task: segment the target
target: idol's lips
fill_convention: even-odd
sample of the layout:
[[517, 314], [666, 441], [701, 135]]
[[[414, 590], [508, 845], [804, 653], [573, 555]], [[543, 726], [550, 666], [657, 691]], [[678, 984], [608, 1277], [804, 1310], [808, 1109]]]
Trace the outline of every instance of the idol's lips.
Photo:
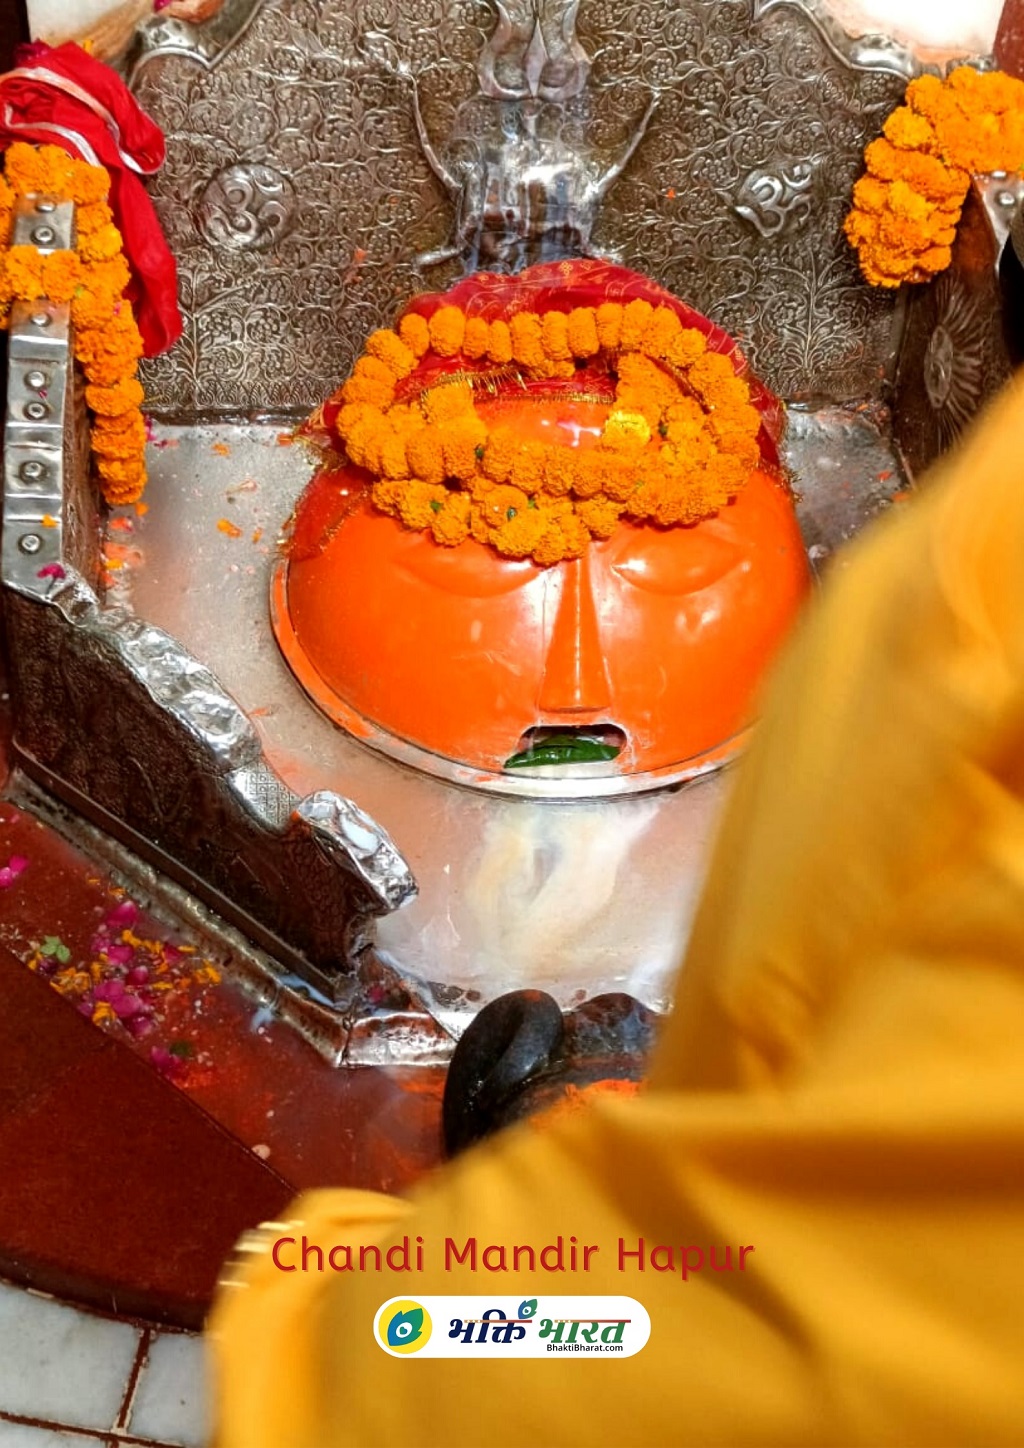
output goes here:
[[505, 769], [531, 769], [540, 767], [607, 762], [616, 758], [626, 746], [626, 735], [622, 729], [612, 724], [598, 724], [574, 728], [555, 726], [537, 726], [527, 730], [520, 740], [517, 750], [504, 764]]

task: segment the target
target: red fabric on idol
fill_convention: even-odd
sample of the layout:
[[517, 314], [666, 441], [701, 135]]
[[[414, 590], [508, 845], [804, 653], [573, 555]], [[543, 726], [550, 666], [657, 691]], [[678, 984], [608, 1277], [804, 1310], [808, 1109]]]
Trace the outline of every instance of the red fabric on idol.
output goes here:
[[[750, 400], [763, 417], [759, 441], [764, 464], [773, 469], [779, 466], [778, 444], [783, 431], [784, 413], [778, 398], [753, 374], [738, 345], [724, 330], [647, 277], [615, 264], [595, 259], [577, 258], [535, 265], [511, 276], [480, 271], [458, 281], [443, 293], [423, 293], [413, 298], [401, 314], [416, 313], [428, 319], [443, 306], [458, 306], [468, 318], [479, 317], [490, 322], [523, 310], [568, 312], [577, 307], [599, 306], [603, 302], [627, 303], [637, 299], [673, 309], [685, 327], [703, 332], [709, 350], [727, 355], [750, 388]], [[473, 363], [461, 355], [449, 360], [429, 353], [402, 386], [410, 393], [429, 385], [430, 379], [444, 372], [485, 369], [487, 362]], [[344, 452], [332, 433], [342, 403], [339, 389], [303, 427], [300, 434], [308, 440]], [[545, 391], [545, 383], [531, 382], [531, 392]], [[551, 384], [557, 392], [564, 384]], [[597, 379], [587, 378], [593, 387]]]
[[164, 135], [137, 103], [118, 74], [71, 42], [54, 48], [38, 42], [18, 49], [16, 68], [0, 77], [0, 150], [16, 141], [56, 145], [90, 164], [104, 166], [111, 175], [110, 203], [132, 273], [129, 294], [148, 357], [169, 349], [182, 333], [182, 320], [178, 306], [176, 265], [140, 176], [157, 172], [165, 157]]

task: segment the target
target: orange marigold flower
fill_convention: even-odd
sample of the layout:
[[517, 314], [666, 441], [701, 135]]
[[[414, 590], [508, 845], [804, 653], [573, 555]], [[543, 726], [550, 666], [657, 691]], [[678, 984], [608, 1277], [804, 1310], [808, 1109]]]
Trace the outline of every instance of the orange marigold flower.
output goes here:
[[371, 334], [366, 343], [366, 352], [372, 357], [377, 360], [398, 380], [405, 378], [415, 369], [417, 358], [413, 352], [393, 330], [382, 328]]
[[665, 359], [671, 365], [678, 368], [687, 368], [706, 351], [706, 339], [700, 331], [694, 328], [683, 328], [672, 341]]
[[935, 142], [935, 132], [930, 122], [907, 106], [903, 106], [892, 112], [883, 127], [883, 133], [892, 144], [903, 150], [926, 150]]
[[79, 253], [85, 262], [100, 262], [108, 260], [120, 254], [122, 249], [122, 239], [120, 233], [112, 223], [79, 237], [78, 246]]
[[125, 460], [138, 457], [144, 449], [146, 440], [145, 425], [141, 415], [136, 414], [132, 421], [132, 425], [122, 430], [107, 430], [98, 426], [93, 428], [91, 436], [92, 449], [96, 456]]
[[408, 484], [399, 500], [399, 517], [408, 528], [421, 530], [429, 527], [435, 515], [442, 510], [448, 495], [447, 489], [442, 485], [433, 485], [413, 478]]
[[428, 390], [422, 397], [423, 412], [430, 423], [442, 424], [473, 415], [473, 393], [468, 381], [461, 380], [456, 382], [443, 382]]
[[387, 408], [394, 399], [394, 382], [393, 375], [389, 374], [393, 380], [389, 383], [363, 375], [352, 375], [342, 388], [341, 395], [346, 403], [365, 403], [380, 409]]
[[1, 174], [0, 176], [0, 209], [4, 212], [9, 212], [13, 211], [15, 200], [15, 192]]
[[918, 266], [928, 274], [934, 275], [944, 270], [950, 265], [952, 258], [951, 249], [947, 246], [934, 246], [921, 253], [917, 259]]
[[732, 363], [728, 356], [714, 352], [706, 352], [690, 366], [689, 382], [698, 396], [709, 406], [714, 405], [719, 388], [733, 381], [736, 376]]
[[636, 299], [626, 304], [624, 310], [619, 345], [622, 350], [633, 351], [639, 349], [644, 334], [653, 316], [654, 309], [651, 303], [643, 299]]
[[425, 355], [430, 346], [430, 333], [427, 321], [417, 313], [407, 313], [400, 321], [398, 327], [398, 334], [402, 342], [414, 355], [418, 359]]
[[384, 512], [395, 517], [399, 517], [400, 502], [409, 484], [409, 478], [398, 479], [382, 479], [373, 484], [371, 494], [374, 505]]
[[340, 439], [344, 442], [356, 427], [369, 421], [379, 425], [383, 423], [384, 413], [378, 408], [365, 403], [349, 403], [342, 406], [337, 415], [335, 422], [335, 428]]
[[382, 464], [382, 448], [388, 433], [386, 421], [377, 409], [368, 409], [365, 417], [348, 428], [345, 439], [345, 449], [350, 460], [358, 466], [375, 473], [380, 473]]
[[439, 512], [435, 514], [430, 522], [430, 530], [436, 543], [443, 547], [457, 547], [469, 537], [469, 509], [473, 505], [464, 492], [450, 492]]
[[[573, 493], [578, 498], [594, 498], [604, 491], [607, 480], [607, 471], [604, 458], [597, 449], [580, 450], [576, 455], [573, 484]], [[628, 465], [628, 460], [616, 458], [616, 462], [624, 467]]]
[[742, 463], [747, 471], [756, 468], [760, 460], [760, 449], [756, 438], [736, 432], [728, 432], [718, 438], [720, 453], [735, 457]]
[[1024, 83], [996, 72], [980, 72], [971, 67], [960, 67], [943, 80], [936, 76], [919, 77], [907, 87], [906, 106], [895, 111], [886, 123], [883, 137], [868, 146], [864, 155], [869, 176], [856, 183], [853, 209], [845, 224], [846, 236], [857, 249], [862, 271], [871, 284], [893, 287], [903, 279], [922, 280], [948, 265], [955, 226], [968, 188], [970, 174], [1024, 168]]
[[142, 382], [132, 376], [127, 376], [123, 381], [113, 383], [113, 387], [85, 387], [85, 400], [93, 411], [101, 417], [121, 417], [143, 404]]
[[601, 348], [607, 351], [617, 351], [620, 345], [624, 309], [620, 303], [605, 302], [601, 304], [596, 310], [596, 327]]
[[133, 485], [145, 476], [145, 468], [141, 459], [128, 460], [100, 458], [97, 464], [98, 471], [102, 477], [112, 483], [128, 485]]
[[110, 176], [104, 167], [94, 167], [84, 162], [73, 161], [71, 179], [66, 187], [67, 195], [79, 206], [86, 206], [105, 201], [110, 191]]
[[41, 194], [64, 195], [71, 177], [71, 158], [63, 151], [51, 146], [36, 147], [24, 142], [15, 142], [7, 149], [4, 159], [5, 175], [10, 186], [18, 195]]
[[613, 502], [622, 503], [635, 491], [638, 479], [637, 470], [641, 459], [612, 454], [602, 458], [600, 454], [594, 454], [600, 460], [596, 474], [596, 479], [599, 485], [594, 496], [602, 494]]
[[490, 335], [490, 327], [487, 321], [481, 317], [467, 318], [466, 323], [462, 349], [466, 357], [472, 360], [479, 360], [485, 357], [488, 351]]
[[510, 327], [505, 321], [499, 319], [490, 324], [487, 356], [489, 361], [499, 366], [504, 366], [510, 363], [513, 357], [513, 347]]
[[454, 547], [460, 544], [469, 536], [472, 501], [468, 495], [462, 492], [449, 492], [440, 510], [434, 512], [430, 525], [431, 532], [435, 541], [443, 546]]
[[145, 442], [145, 420], [139, 408], [133, 407], [124, 412], [113, 416], [102, 414], [94, 414], [93, 434], [101, 436], [114, 436], [132, 434], [138, 436]]
[[82, 271], [82, 263], [75, 251], [54, 251], [43, 259], [42, 278], [46, 296], [52, 301], [59, 304], [71, 302], [80, 283]]
[[649, 357], [667, 360], [673, 349], [673, 345], [682, 330], [682, 323], [676, 312], [668, 306], [659, 306], [655, 310], [641, 340], [642, 351]]
[[474, 504], [488, 528], [497, 529], [527, 510], [529, 505], [529, 496], [527, 491], [512, 485], [496, 485]]
[[71, 317], [75, 326], [82, 329], [99, 329], [108, 324], [114, 315], [116, 302], [114, 294], [103, 286], [96, 289], [80, 285], [71, 301]]
[[490, 535], [489, 541], [500, 555], [515, 559], [527, 558], [533, 554], [547, 528], [547, 522], [541, 510], [535, 507], [528, 507], [523, 511], [516, 514]]
[[482, 420], [475, 415], [457, 419], [443, 429], [443, 451], [447, 476], [466, 481], [474, 476], [488, 436], [486, 427]]
[[543, 484], [547, 451], [543, 444], [528, 441], [516, 450], [513, 459], [511, 473], [511, 482], [525, 493], [532, 494], [541, 489]]
[[506, 483], [511, 475], [513, 462], [519, 445], [517, 438], [509, 432], [498, 430], [487, 441], [481, 463], [481, 469], [486, 477], [496, 483]]
[[513, 355], [515, 361], [530, 370], [539, 371], [546, 360], [543, 346], [541, 317], [531, 312], [520, 312], [511, 318], [510, 327]]
[[407, 459], [407, 445], [405, 439], [392, 430], [382, 434], [380, 442], [380, 470], [385, 477], [393, 479], [408, 478], [410, 471], [410, 465]]
[[417, 479], [432, 484], [441, 484], [446, 476], [443, 443], [443, 429], [438, 426], [430, 426], [411, 437], [407, 442], [406, 449], [410, 470]]
[[34, 246], [17, 246], [9, 249], [4, 259], [8, 287], [12, 296], [25, 300], [34, 300], [45, 295], [43, 283], [43, 257]]
[[854, 206], [864, 212], [874, 214], [881, 213], [888, 204], [890, 184], [867, 173], [855, 183], [853, 190]]
[[124, 293], [131, 279], [127, 263], [123, 255], [119, 255], [106, 261], [93, 263], [86, 283], [92, 289], [104, 289], [119, 297]]
[[640, 413], [617, 409], [608, 416], [601, 438], [601, 446], [610, 450], [627, 453], [639, 451], [648, 443], [651, 437], [651, 428], [646, 418]]
[[87, 205], [77, 207], [75, 214], [75, 226], [79, 238], [93, 234], [114, 222], [113, 214], [109, 206], [105, 202], [100, 201]]
[[378, 358], [373, 356], [364, 354], [357, 361], [353, 369], [352, 376], [380, 383], [394, 389], [397, 379], [394, 371]]
[[575, 510], [577, 515], [586, 526], [592, 536], [603, 539], [610, 537], [618, 526], [623, 510], [623, 504], [600, 498], [578, 502]]
[[533, 559], [541, 567], [552, 566], [562, 561], [567, 555], [567, 544], [558, 519], [545, 518], [545, 530], [532, 552]]
[[577, 450], [569, 447], [555, 446], [547, 449], [544, 463], [543, 486], [544, 493], [551, 497], [564, 497], [570, 494], [575, 484], [578, 458]]
[[572, 355], [568, 337], [569, 322], [567, 314], [552, 310], [544, 314], [542, 321], [542, 345], [548, 358], [555, 361], [565, 361], [571, 359]]
[[110, 507], [125, 506], [139, 502], [145, 490], [146, 479], [144, 475], [140, 480], [132, 484], [115, 485], [101, 479], [101, 489], [104, 499]]
[[571, 310], [568, 317], [568, 343], [572, 355], [577, 358], [586, 359], [596, 355], [600, 349], [595, 310], [590, 307], [582, 307]]
[[587, 550], [590, 540], [589, 530], [581, 517], [575, 511], [559, 519], [558, 525], [562, 533], [563, 540], [564, 558], [570, 559], [582, 556]]
[[460, 308], [453, 306], [442, 306], [429, 320], [430, 343], [434, 352], [443, 357], [452, 357], [459, 353], [462, 347], [465, 329], [465, 316]]

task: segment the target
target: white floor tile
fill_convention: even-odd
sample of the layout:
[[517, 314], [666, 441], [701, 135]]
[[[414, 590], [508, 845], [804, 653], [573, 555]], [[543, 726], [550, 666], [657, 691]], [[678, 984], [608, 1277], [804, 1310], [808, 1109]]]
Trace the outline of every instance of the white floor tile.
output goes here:
[[83, 1428], [110, 1429], [116, 1420], [139, 1341], [138, 1331], [126, 1324], [95, 1317], [0, 1283], [0, 1410]]
[[147, 1363], [141, 1373], [132, 1409], [128, 1431], [134, 1436], [147, 1437], [185, 1448], [203, 1448], [208, 1436], [205, 1384], [205, 1362], [203, 1340], [196, 1336], [177, 1334], [162, 1334], [155, 1337], [150, 1345]]
[[0, 1419], [0, 1448], [103, 1448], [107, 1440], [46, 1429], [39, 1429], [20, 1424], [13, 1424]]

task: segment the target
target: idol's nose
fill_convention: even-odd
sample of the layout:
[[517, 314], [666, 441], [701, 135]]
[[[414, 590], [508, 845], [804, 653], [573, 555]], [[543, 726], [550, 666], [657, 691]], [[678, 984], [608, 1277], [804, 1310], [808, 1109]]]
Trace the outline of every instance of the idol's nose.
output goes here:
[[560, 565], [561, 589], [547, 652], [538, 703], [546, 714], [587, 713], [607, 710], [611, 702], [611, 694], [600, 636], [590, 573], [589, 549], [582, 557]]

